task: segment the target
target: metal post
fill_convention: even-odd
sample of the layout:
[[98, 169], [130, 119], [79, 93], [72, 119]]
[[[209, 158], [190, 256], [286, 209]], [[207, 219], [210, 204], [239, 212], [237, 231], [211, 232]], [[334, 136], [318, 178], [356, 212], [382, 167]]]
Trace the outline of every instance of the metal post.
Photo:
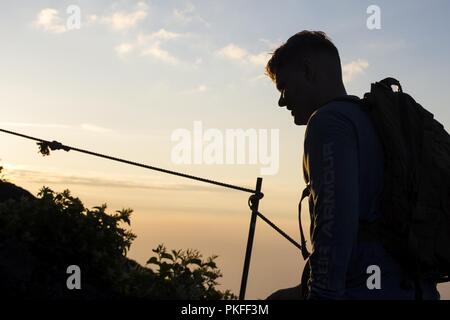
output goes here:
[[255, 192], [254, 196], [254, 201], [252, 205], [252, 211], [250, 224], [247, 244], [244, 264], [242, 277], [239, 298], [239, 300], [245, 300], [245, 295], [248, 276], [249, 270], [252, 251], [253, 242], [254, 238], [256, 224], [256, 220], [258, 215], [258, 209], [261, 191], [262, 182], [262, 178], [258, 177], [257, 180]]

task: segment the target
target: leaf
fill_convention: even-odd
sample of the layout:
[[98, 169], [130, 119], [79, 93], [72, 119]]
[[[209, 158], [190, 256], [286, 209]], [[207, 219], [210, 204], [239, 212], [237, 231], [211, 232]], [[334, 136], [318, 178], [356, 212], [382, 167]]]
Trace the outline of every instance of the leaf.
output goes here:
[[157, 258], [156, 257], [152, 257], [145, 263], [148, 264], [156, 264], [158, 265], [159, 263]]
[[41, 156], [48, 156], [50, 155], [50, 151], [48, 143], [41, 141], [43, 142], [37, 142], [37, 144], [39, 148], [39, 153], [43, 155]]
[[161, 253], [161, 258], [164, 259], [174, 260], [173, 259], [173, 258], [171, 254], [164, 252]]
[[190, 264], [194, 264], [200, 266], [202, 265], [202, 261], [200, 259], [194, 258], [193, 259], [189, 259], [187, 263]]
[[159, 271], [161, 275], [165, 276], [168, 275], [169, 270], [170, 272], [171, 266], [165, 262], [164, 262], [159, 265], [160, 269]]
[[172, 250], [172, 252], [174, 260], [175, 260], [180, 256], [181, 250]]

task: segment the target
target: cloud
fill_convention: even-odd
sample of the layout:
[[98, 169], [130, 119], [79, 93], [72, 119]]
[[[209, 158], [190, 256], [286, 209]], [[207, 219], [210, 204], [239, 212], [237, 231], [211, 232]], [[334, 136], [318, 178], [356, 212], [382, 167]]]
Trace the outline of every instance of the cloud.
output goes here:
[[152, 41], [167, 41], [179, 38], [183, 35], [182, 34], [171, 32], [164, 29], [161, 29], [157, 31], [147, 35], [143, 34], [139, 34], [137, 40], [138, 44], [145, 44]]
[[256, 82], [261, 81], [263, 80], [269, 82], [267, 83], [271, 83], [271, 81], [265, 74], [261, 74], [256, 76], [255, 76], [249, 79], [247, 79], [251, 82]]
[[256, 66], [263, 66], [266, 64], [270, 57], [269, 53], [263, 52], [256, 54], [250, 54], [247, 50], [236, 45], [231, 43], [217, 51], [217, 55], [223, 58], [234, 61], [238, 61]]
[[54, 33], [63, 33], [67, 31], [66, 26], [62, 23], [63, 21], [59, 14], [58, 10], [51, 8], [45, 8], [40, 11], [37, 15], [36, 19], [34, 20], [33, 24], [36, 28], [47, 32]]
[[192, 14], [195, 10], [195, 8], [193, 4], [192, 3], [188, 3], [185, 8], [181, 9], [174, 9], [173, 14], [174, 16], [179, 22], [187, 24], [188, 23], [192, 22], [193, 19]]
[[259, 41], [263, 43], [268, 47], [270, 51], [273, 51], [283, 44], [283, 41], [279, 40], [274, 41], [263, 38], [260, 38]]
[[109, 133], [114, 131], [111, 129], [106, 128], [102, 127], [87, 123], [83, 123], [82, 125], [81, 123], [81, 128], [84, 130], [93, 132], [98, 133]]
[[[26, 183], [33, 183], [50, 186], [55, 185], [63, 185], [65, 189], [73, 185], [77, 185], [95, 187], [101, 187], [125, 189], [165, 190], [170, 191], [176, 190], [218, 192], [224, 191], [220, 188], [196, 183], [189, 183], [167, 182], [158, 178], [153, 179], [133, 176], [118, 175], [113, 177], [109, 176], [95, 175], [71, 175], [63, 172], [45, 171], [40, 169], [24, 166], [12, 165], [7, 163], [2, 165], [6, 168], [6, 178], [12, 181], [26, 181]], [[142, 182], [135, 182], [137, 180]]]
[[358, 59], [356, 60], [351, 62], [344, 65], [342, 69], [343, 71], [343, 77], [344, 83], [348, 83], [356, 76], [363, 73], [365, 69], [369, 68], [369, 64], [367, 60], [363, 59]]
[[108, 25], [114, 30], [120, 31], [124, 31], [133, 28], [141, 21], [145, 19], [148, 14], [148, 5], [143, 2], [139, 2], [134, 10], [130, 12], [121, 11], [117, 11], [107, 16], [98, 17], [94, 15], [89, 16], [89, 21], [94, 22], [98, 21]]
[[115, 50], [117, 54], [121, 57], [123, 57], [127, 54], [133, 51], [134, 49], [134, 45], [130, 43], [123, 43], [115, 47]]
[[183, 94], [190, 94], [203, 93], [207, 91], [208, 90], [207, 86], [202, 84], [193, 89], [182, 91], [178, 93]]
[[75, 126], [62, 124], [54, 124], [36, 123], [32, 123], [10, 122], [0, 122], [1, 127], [2, 126], [17, 127], [23, 127], [46, 128], [52, 128], [75, 129], [80, 129], [87, 131], [99, 133], [110, 133], [114, 131], [114, 130], [95, 125], [94, 124], [84, 123], [80, 125]]
[[248, 58], [250, 62], [257, 66], [265, 66], [270, 58], [270, 54], [265, 52], [260, 53], [255, 55], [250, 55]]
[[[136, 27], [136, 25], [147, 17], [148, 13], [148, 5], [144, 2], [140, 1], [136, 5], [133, 11], [115, 11], [108, 15], [101, 15], [91, 14], [86, 16], [86, 25], [91, 25], [99, 23], [108, 25], [112, 30], [119, 31], [124, 31]], [[45, 8], [39, 12], [33, 24], [36, 28], [53, 33], [63, 33], [67, 31], [66, 27], [63, 20], [59, 14], [59, 11], [53, 8]]]
[[28, 127], [47, 128], [70, 128], [70, 126], [69, 125], [59, 124], [46, 124], [32, 123], [12, 122], [0, 122], [1, 127], [2, 126], [21, 127]]
[[139, 55], [144, 56], [150, 56], [153, 58], [172, 65], [178, 64], [181, 61], [177, 58], [168, 51], [162, 47], [163, 44], [183, 37], [187, 35], [168, 31], [164, 29], [161, 29], [157, 31], [149, 34], [145, 34], [141, 33], [136, 37], [135, 41], [123, 43], [115, 47], [115, 50], [119, 57], [124, 58], [128, 54], [137, 51]]
[[233, 44], [228, 44], [228, 45], [218, 50], [217, 53], [218, 55], [231, 60], [238, 60], [242, 61], [246, 58], [248, 54], [246, 50], [237, 46]]
[[92, 15], [88, 15], [86, 19], [86, 23], [87, 25], [91, 25], [99, 22], [99, 16], [95, 14], [90, 14]]
[[176, 65], [179, 61], [179, 60], [168, 52], [160, 47], [160, 41], [157, 41], [147, 48], [142, 50], [141, 53], [142, 56], [151, 56], [154, 58], [169, 64]]
[[189, 1], [183, 9], [174, 9], [173, 14], [173, 19], [175, 22], [183, 25], [187, 25], [194, 22], [197, 22], [207, 27], [210, 27], [210, 23], [204, 20], [201, 16], [196, 13], [196, 9], [194, 5], [191, 3]]

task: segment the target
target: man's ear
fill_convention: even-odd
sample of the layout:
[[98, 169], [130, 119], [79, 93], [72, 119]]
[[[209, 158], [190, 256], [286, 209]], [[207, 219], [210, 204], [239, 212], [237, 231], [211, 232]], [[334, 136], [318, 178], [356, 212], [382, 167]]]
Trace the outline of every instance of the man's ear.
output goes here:
[[306, 80], [310, 82], [314, 82], [316, 78], [315, 69], [313, 65], [313, 62], [309, 59], [304, 59], [302, 63], [302, 67], [301, 68], [303, 73]]

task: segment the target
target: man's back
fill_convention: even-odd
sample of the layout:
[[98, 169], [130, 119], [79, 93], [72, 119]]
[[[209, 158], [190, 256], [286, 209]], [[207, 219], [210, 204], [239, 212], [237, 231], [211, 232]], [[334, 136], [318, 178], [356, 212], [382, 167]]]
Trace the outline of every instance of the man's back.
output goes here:
[[[362, 233], [358, 234], [360, 222], [372, 222], [380, 216], [379, 202], [383, 183], [383, 148], [369, 117], [359, 106], [356, 97], [346, 96], [354, 101], [334, 100], [315, 111], [309, 119], [305, 136], [303, 165], [305, 182], [310, 184], [311, 195], [309, 201], [311, 220], [311, 236], [313, 248], [311, 259], [310, 298], [379, 299], [414, 299], [415, 291], [413, 283], [406, 278], [399, 265], [386, 251], [378, 240], [364, 238]], [[368, 289], [367, 284], [368, 275], [367, 268], [372, 265], [379, 267], [381, 272], [381, 289]], [[422, 285], [423, 299], [439, 299], [435, 284], [425, 281]]]

